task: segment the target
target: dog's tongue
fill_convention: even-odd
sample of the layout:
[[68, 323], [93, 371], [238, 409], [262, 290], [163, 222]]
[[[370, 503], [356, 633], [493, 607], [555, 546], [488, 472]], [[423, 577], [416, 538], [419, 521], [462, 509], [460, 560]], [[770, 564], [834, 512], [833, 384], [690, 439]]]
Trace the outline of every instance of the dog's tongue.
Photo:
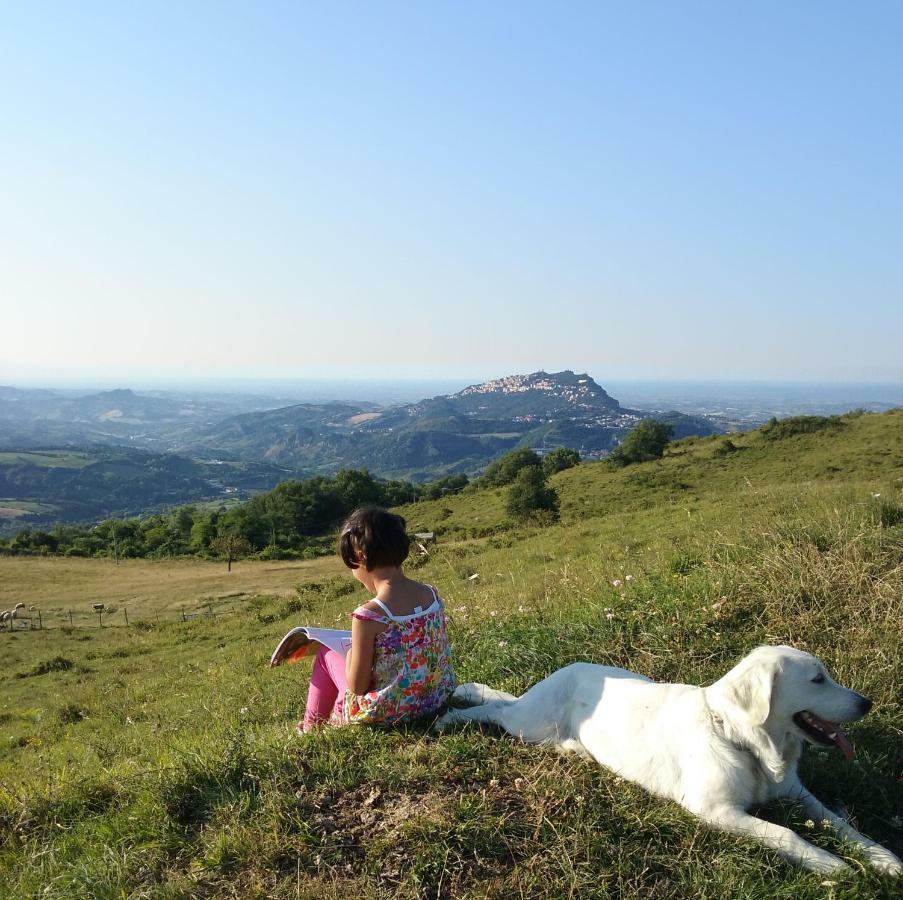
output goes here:
[[855, 751], [846, 734], [837, 724], [819, 717], [809, 710], [809, 715], [814, 722], [822, 728], [825, 734], [841, 751], [847, 760], [852, 760], [855, 756]]

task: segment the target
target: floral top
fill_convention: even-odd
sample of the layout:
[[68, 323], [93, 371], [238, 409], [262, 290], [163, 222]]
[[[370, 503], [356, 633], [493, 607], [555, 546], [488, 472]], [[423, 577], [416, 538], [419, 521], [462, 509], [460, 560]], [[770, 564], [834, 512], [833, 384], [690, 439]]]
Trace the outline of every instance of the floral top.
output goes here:
[[362, 606], [354, 610], [352, 617], [380, 622], [389, 626], [375, 638], [373, 671], [375, 688], [362, 695], [346, 692], [342, 717], [345, 722], [363, 722], [375, 724], [392, 724], [435, 713], [457, 685], [452, 665], [443, 604], [434, 588], [430, 587], [435, 600], [427, 609], [408, 616], [394, 617], [379, 599], [374, 600], [387, 615], [381, 615]]

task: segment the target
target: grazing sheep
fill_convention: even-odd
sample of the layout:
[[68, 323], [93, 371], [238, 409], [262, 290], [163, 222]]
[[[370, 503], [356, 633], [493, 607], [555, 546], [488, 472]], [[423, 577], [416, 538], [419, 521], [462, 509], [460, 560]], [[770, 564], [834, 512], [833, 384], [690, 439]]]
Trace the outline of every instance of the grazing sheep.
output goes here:
[[18, 603], [13, 609], [0, 612], [0, 627], [8, 622], [11, 631], [13, 627], [13, 622], [18, 615], [20, 610], [25, 608], [25, 603]]

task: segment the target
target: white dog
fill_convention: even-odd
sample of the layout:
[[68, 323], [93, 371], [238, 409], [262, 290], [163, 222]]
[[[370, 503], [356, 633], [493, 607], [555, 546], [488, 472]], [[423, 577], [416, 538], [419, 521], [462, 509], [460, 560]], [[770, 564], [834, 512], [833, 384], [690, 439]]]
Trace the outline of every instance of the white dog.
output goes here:
[[750, 815], [748, 809], [779, 797], [799, 801], [814, 823], [829, 822], [841, 836], [858, 845], [871, 864], [881, 871], [900, 874], [903, 864], [893, 853], [865, 837], [822, 804], [800, 782], [796, 771], [804, 740], [820, 746], [837, 746], [850, 759], [854, 751], [837, 723], [858, 720], [870, 709], [872, 701], [834, 682], [819, 659], [789, 647], [759, 647], [708, 689], [678, 684], [658, 684], [627, 670], [584, 663], [570, 664], [532, 687], [521, 698], [474, 683], [459, 686], [453, 701], [483, 705], [449, 711], [436, 724], [437, 731], [462, 720], [493, 723], [527, 742], [540, 742], [585, 755], [657, 795], [674, 800], [712, 826], [739, 835], [755, 837], [794, 863], [828, 875], [849, 868], [840, 858], [808, 842], [793, 831]]

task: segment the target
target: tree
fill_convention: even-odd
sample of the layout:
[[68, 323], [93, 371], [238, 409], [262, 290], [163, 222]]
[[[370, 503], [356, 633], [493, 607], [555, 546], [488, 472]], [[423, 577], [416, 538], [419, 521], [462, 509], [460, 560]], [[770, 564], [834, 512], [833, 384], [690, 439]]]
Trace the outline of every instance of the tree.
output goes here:
[[553, 520], [558, 518], [559, 510], [559, 499], [556, 490], [548, 485], [540, 465], [524, 467], [517, 473], [508, 495], [506, 510], [511, 517], [521, 521], [527, 520], [542, 512]]
[[540, 467], [540, 460], [536, 453], [528, 448], [520, 448], [508, 452], [489, 464], [480, 479], [480, 484], [487, 487], [502, 486], [512, 483], [522, 469], [529, 467]]
[[464, 489], [469, 483], [468, 477], [464, 474], [458, 474], [444, 477], [431, 482], [426, 483], [420, 486], [420, 495], [423, 499], [432, 500], [457, 493]]
[[570, 468], [579, 464], [580, 460], [580, 455], [578, 451], [570, 448], [562, 447], [558, 447], [544, 455], [542, 459], [542, 467], [543, 471], [547, 477], [560, 471]]
[[609, 457], [609, 462], [616, 467], [621, 467], [635, 463], [661, 458], [673, 432], [672, 425], [653, 419], [645, 419], [628, 433], [621, 444], [615, 449]]
[[228, 560], [228, 571], [231, 572], [232, 562], [249, 553], [251, 549], [250, 543], [241, 535], [230, 531], [219, 535], [210, 542], [210, 548], [218, 555]]

